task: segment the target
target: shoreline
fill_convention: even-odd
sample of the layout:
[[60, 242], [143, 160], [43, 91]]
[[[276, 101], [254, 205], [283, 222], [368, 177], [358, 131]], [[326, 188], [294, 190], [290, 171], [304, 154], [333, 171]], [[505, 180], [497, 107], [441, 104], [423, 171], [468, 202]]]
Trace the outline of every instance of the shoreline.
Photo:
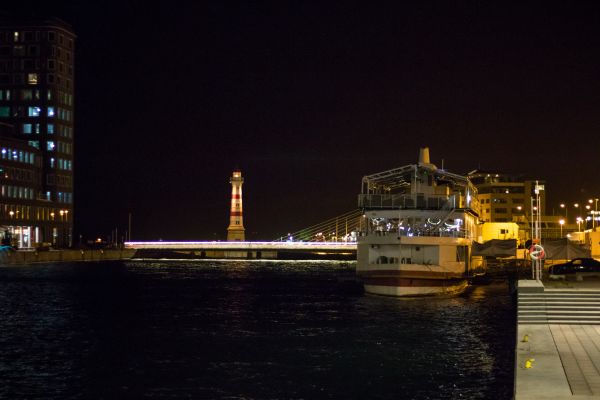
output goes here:
[[135, 250], [129, 249], [88, 249], [84, 250], [76, 249], [67, 249], [63, 250], [51, 250], [47, 251], [25, 250], [20, 250], [8, 252], [0, 254], [0, 265], [25, 265], [48, 262], [65, 262], [88, 261], [96, 261], [129, 260], [135, 255]]

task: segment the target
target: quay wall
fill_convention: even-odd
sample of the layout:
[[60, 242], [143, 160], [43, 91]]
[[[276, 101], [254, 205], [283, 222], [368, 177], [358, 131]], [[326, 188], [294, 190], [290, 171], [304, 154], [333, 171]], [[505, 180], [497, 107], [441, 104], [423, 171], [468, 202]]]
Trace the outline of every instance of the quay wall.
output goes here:
[[12, 265], [21, 264], [29, 264], [47, 262], [65, 262], [88, 261], [128, 260], [132, 258], [136, 251], [132, 249], [79, 250], [77, 249], [67, 249], [65, 250], [35, 251], [13, 251], [0, 254], [0, 264], [8, 264]]

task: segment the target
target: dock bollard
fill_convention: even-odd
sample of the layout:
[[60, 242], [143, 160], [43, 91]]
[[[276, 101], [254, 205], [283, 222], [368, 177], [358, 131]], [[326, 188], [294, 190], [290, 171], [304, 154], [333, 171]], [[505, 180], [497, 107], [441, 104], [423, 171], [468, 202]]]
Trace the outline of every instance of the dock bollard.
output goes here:
[[528, 342], [529, 338], [529, 337], [526, 333], [523, 338], [522, 342]]
[[527, 359], [524, 366], [525, 369], [529, 369], [533, 367], [533, 361], [534, 363], [535, 359]]

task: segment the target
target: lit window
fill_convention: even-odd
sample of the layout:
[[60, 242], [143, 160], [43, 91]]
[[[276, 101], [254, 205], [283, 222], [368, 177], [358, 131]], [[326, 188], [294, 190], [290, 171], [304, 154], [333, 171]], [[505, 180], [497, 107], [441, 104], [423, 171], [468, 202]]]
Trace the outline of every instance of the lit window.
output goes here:
[[0, 100], [10, 100], [10, 90], [6, 89], [2, 90], [1, 88], [0, 91]]
[[47, 100], [52, 100], [52, 91], [50, 90], [48, 90], [47, 95]]
[[10, 107], [8, 106], [0, 106], [0, 117], [10, 117]]
[[48, 117], [54, 117], [55, 114], [54, 107], [48, 107], [47, 113]]
[[38, 149], [39, 149], [39, 141], [28, 141], [28, 143], [29, 145]]
[[25, 134], [31, 134], [32, 132], [32, 124], [28, 123], [24, 123], [22, 127], [22, 133]]
[[54, 134], [54, 124], [49, 123], [47, 126], [47, 133], [50, 134]]
[[54, 151], [55, 149], [55, 145], [54, 141], [48, 141], [47, 144], [47, 151]]
[[32, 100], [33, 98], [33, 91], [30, 89], [23, 89], [21, 92], [21, 99], [24, 100]]
[[55, 168], [55, 160], [54, 158], [50, 158], [50, 168]]
[[14, 39], [14, 42], [18, 42], [19, 40], [19, 32], [17, 32], [15, 31], [13, 35]]
[[28, 81], [27, 79], [28, 84], [34, 85], [38, 83], [38, 74], [36, 73], [28, 73], [27, 75], [28, 77]]
[[28, 107], [28, 116], [31, 117], [39, 117], [41, 112], [41, 108], [36, 106], [32, 106]]

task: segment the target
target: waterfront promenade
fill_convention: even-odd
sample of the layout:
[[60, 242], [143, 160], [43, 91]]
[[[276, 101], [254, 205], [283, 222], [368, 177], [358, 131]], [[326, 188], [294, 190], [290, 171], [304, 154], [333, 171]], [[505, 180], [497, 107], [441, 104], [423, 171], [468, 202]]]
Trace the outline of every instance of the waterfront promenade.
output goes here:
[[515, 400], [534, 399], [600, 399], [600, 280], [596, 278], [589, 278], [582, 282], [541, 282], [522, 280], [518, 282], [518, 294], [519, 298], [517, 338], [515, 364]]

